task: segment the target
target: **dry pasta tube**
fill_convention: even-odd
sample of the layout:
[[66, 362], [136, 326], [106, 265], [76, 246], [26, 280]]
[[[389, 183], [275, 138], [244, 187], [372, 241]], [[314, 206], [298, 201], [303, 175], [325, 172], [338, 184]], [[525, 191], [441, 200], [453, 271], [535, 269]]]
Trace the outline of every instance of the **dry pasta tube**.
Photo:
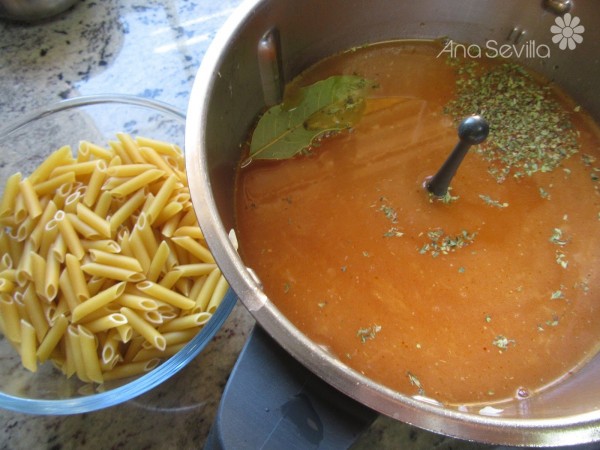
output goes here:
[[102, 317], [101, 317], [90, 322], [85, 322], [85, 327], [88, 331], [92, 333], [96, 333], [120, 326], [128, 323], [127, 319], [124, 315], [117, 313], [113, 313]]
[[200, 260], [206, 263], [216, 263], [213, 257], [207, 248], [203, 246], [197, 241], [188, 236], [176, 236], [172, 238], [173, 242], [185, 249], [195, 256]]
[[128, 293], [123, 293], [117, 300], [119, 304], [135, 310], [148, 311], [154, 311], [158, 309], [158, 305], [156, 301], [150, 298]]
[[68, 146], [64, 146], [54, 152], [41, 163], [28, 178], [31, 182], [34, 185], [47, 180], [51, 172], [57, 167], [70, 164], [75, 162], [75, 159], [73, 158], [71, 148]]
[[3, 219], [13, 215], [15, 207], [16, 198], [18, 194], [19, 190], [19, 184], [21, 180], [22, 176], [20, 172], [17, 172], [9, 177], [7, 180], [4, 191], [4, 194], [0, 203], [0, 219]]
[[159, 327], [158, 330], [162, 333], [185, 330], [190, 328], [194, 328], [199, 327], [205, 324], [212, 316], [212, 314], [204, 312], [199, 312], [201, 313], [197, 313], [179, 317], [172, 320]]
[[107, 334], [106, 338], [103, 344], [101, 352], [101, 360], [103, 364], [109, 364], [113, 361], [117, 361], [122, 358], [119, 351], [119, 347], [120, 343], [117, 329], [111, 329]]
[[72, 358], [75, 372], [80, 380], [86, 382], [90, 382], [91, 380], [88, 376], [85, 368], [85, 364], [83, 360], [82, 349], [81, 349], [79, 333], [77, 327], [73, 325], [69, 325], [67, 329], [67, 344], [70, 348], [69, 351]]
[[67, 329], [69, 323], [64, 314], [57, 317], [54, 323], [40, 344], [37, 350], [36, 355], [41, 363], [45, 362], [49, 358], [51, 354], [58, 345], [60, 341], [63, 337]]
[[139, 361], [143, 361], [155, 358], [161, 358], [168, 357], [172, 356], [181, 350], [186, 344], [186, 343], [173, 344], [175, 345], [168, 346], [163, 350], [158, 350], [154, 348], [144, 348], [140, 349], [138, 353], [133, 357], [132, 361], [135, 362]]
[[72, 322], [77, 322], [87, 315], [99, 309], [103, 306], [106, 305], [114, 300], [123, 293], [126, 284], [125, 282], [121, 282], [108, 289], [100, 292], [86, 301], [81, 303], [73, 310], [72, 317]]
[[121, 312], [127, 319], [132, 328], [141, 335], [156, 348], [160, 350], [164, 350], [166, 346], [166, 340], [154, 327], [132, 310], [126, 307], [122, 307]]
[[21, 343], [21, 335], [20, 316], [17, 305], [14, 299], [8, 295], [3, 293], [0, 296], [0, 315], [2, 319], [2, 326], [4, 335], [13, 343]]
[[147, 280], [155, 282], [165, 267], [170, 251], [170, 249], [166, 241], [162, 241], [159, 245], [152, 259], [147, 272], [146, 273], [146, 278]]
[[207, 311], [212, 295], [217, 285], [219, 278], [221, 274], [219, 269], [215, 268], [208, 276], [202, 287], [198, 296], [195, 300], [194, 312]]
[[114, 280], [137, 282], [144, 280], [145, 276], [141, 272], [134, 271], [119, 267], [110, 265], [94, 263], [82, 264], [81, 269], [87, 274]]
[[211, 314], [215, 312], [218, 307], [221, 303], [229, 287], [225, 277], [221, 274], [216, 285], [214, 290], [211, 296], [207, 307], [207, 311]]
[[77, 327], [79, 335], [79, 341], [83, 364], [86, 375], [92, 382], [101, 383], [104, 381], [96, 349], [96, 340], [94, 335], [83, 326], [80, 325]]
[[30, 284], [23, 293], [22, 299], [25, 306], [30, 324], [33, 326], [36, 333], [37, 341], [41, 342], [48, 331], [49, 327], [42, 305], [39, 298], [35, 292], [34, 286]]
[[35, 290], [37, 294], [43, 296], [46, 285], [46, 258], [42, 258], [41, 256], [36, 253], [32, 253], [31, 258], [31, 268], [33, 276], [33, 283], [35, 286]]
[[114, 368], [110, 371], [103, 374], [104, 382], [113, 380], [131, 377], [143, 374], [148, 372], [155, 368], [160, 363], [160, 359], [155, 358], [148, 361], [134, 362], [121, 365]]
[[180, 294], [170, 290], [156, 283], [148, 281], [144, 281], [135, 285], [136, 287], [143, 292], [157, 299], [183, 310], [190, 310], [195, 304], [193, 301]]
[[23, 319], [20, 322], [21, 328], [21, 340], [20, 351], [22, 364], [27, 369], [33, 372], [37, 372], [37, 356], [36, 358], [37, 344], [35, 328], [30, 323]]

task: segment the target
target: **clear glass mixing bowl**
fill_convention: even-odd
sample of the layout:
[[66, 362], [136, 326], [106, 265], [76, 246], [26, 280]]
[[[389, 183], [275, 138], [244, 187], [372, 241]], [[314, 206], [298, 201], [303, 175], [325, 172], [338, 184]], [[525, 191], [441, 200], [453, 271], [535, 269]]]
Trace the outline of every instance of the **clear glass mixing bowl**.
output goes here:
[[[166, 104], [137, 97], [121, 95], [101, 95], [75, 98], [62, 101], [26, 116], [14, 123], [0, 128], [0, 195], [3, 191], [6, 179], [18, 170], [27, 176], [49, 153], [68, 143], [75, 150], [82, 139], [105, 147], [109, 140], [115, 140], [116, 132], [124, 132], [134, 136], [142, 136], [176, 144], [183, 148], [185, 124], [185, 114]], [[225, 321], [236, 302], [236, 296], [229, 290], [222, 302], [211, 318], [195, 337], [178, 352], [144, 375], [96, 385], [83, 383], [74, 376], [67, 378], [49, 362], [39, 366], [37, 372], [33, 373], [23, 368], [20, 357], [7, 339], [0, 336], [0, 408], [31, 414], [64, 415], [93, 411], [121, 403], [140, 395], [156, 386], [175, 374], [199, 354]]]

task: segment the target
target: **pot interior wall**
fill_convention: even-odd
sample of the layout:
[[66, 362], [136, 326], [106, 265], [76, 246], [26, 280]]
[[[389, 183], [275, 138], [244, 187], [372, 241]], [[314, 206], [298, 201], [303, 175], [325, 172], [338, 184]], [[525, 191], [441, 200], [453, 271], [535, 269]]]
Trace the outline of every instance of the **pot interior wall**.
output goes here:
[[[276, 27], [280, 34], [283, 69], [286, 82], [319, 59], [355, 46], [373, 42], [405, 38], [433, 38], [448, 37], [457, 42], [475, 43], [484, 46], [490, 39], [502, 44], [513, 44], [508, 38], [514, 28], [525, 31], [522, 39], [549, 46], [551, 58], [521, 58], [521, 62], [544, 74], [562, 86], [596, 118], [600, 118], [600, 105], [596, 82], [600, 77], [600, 64], [598, 46], [600, 42], [600, 10], [594, 2], [578, 0], [571, 13], [580, 17], [586, 28], [583, 43], [575, 50], [561, 50], [551, 40], [550, 29], [557, 15], [543, 8], [540, 1], [502, 0], [463, 0], [450, 2], [433, 0], [413, 1], [307, 0], [295, 2], [262, 1], [239, 23], [216, 64], [209, 97], [204, 100], [207, 109], [204, 148], [209, 180], [222, 226], [226, 231], [234, 227], [233, 198], [235, 168], [240, 158], [239, 147], [264, 105], [256, 51], [257, 43], [267, 30]], [[541, 395], [503, 407], [497, 416], [510, 419], [559, 419], [600, 409], [600, 360], [596, 358], [582, 370], [564, 382]], [[256, 319], [269, 331], [270, 324], [257, 314]], [[429, 428], [439, 428], [444, 425], [435, 424]], [[244, 302], [244, 292], [237, 292]]]

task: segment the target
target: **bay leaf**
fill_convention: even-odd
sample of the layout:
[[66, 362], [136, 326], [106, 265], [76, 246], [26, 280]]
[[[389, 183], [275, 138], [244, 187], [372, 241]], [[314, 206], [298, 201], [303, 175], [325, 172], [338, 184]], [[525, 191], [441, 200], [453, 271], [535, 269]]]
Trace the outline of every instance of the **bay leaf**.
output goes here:
[[365, 100], [370, 84], [366, 79], [351, 75], [342, 75], [330, 77], [296, 91], [293, 107], [289, 107], [290, 102], [270, 107], [260, 119], [252, 135], [249, 159], [285, 159], [290, 158], [310, 147], [315, 140], [327, 133], [344, 130], [357, 123], [365, 109]]

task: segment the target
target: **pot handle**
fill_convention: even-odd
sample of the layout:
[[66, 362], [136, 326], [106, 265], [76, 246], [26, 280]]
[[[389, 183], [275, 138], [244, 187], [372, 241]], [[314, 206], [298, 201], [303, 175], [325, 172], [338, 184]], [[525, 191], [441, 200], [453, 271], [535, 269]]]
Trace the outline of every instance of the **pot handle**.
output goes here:
[[227, 383], [216, 416], [204, 448], [208, 450], [271, 449], [348, 448], [379, 414], [369, 408], [344, 395], [319, 378], [294, 359], [284, 350], [259, 326], [255, 326], [240, 355]]

